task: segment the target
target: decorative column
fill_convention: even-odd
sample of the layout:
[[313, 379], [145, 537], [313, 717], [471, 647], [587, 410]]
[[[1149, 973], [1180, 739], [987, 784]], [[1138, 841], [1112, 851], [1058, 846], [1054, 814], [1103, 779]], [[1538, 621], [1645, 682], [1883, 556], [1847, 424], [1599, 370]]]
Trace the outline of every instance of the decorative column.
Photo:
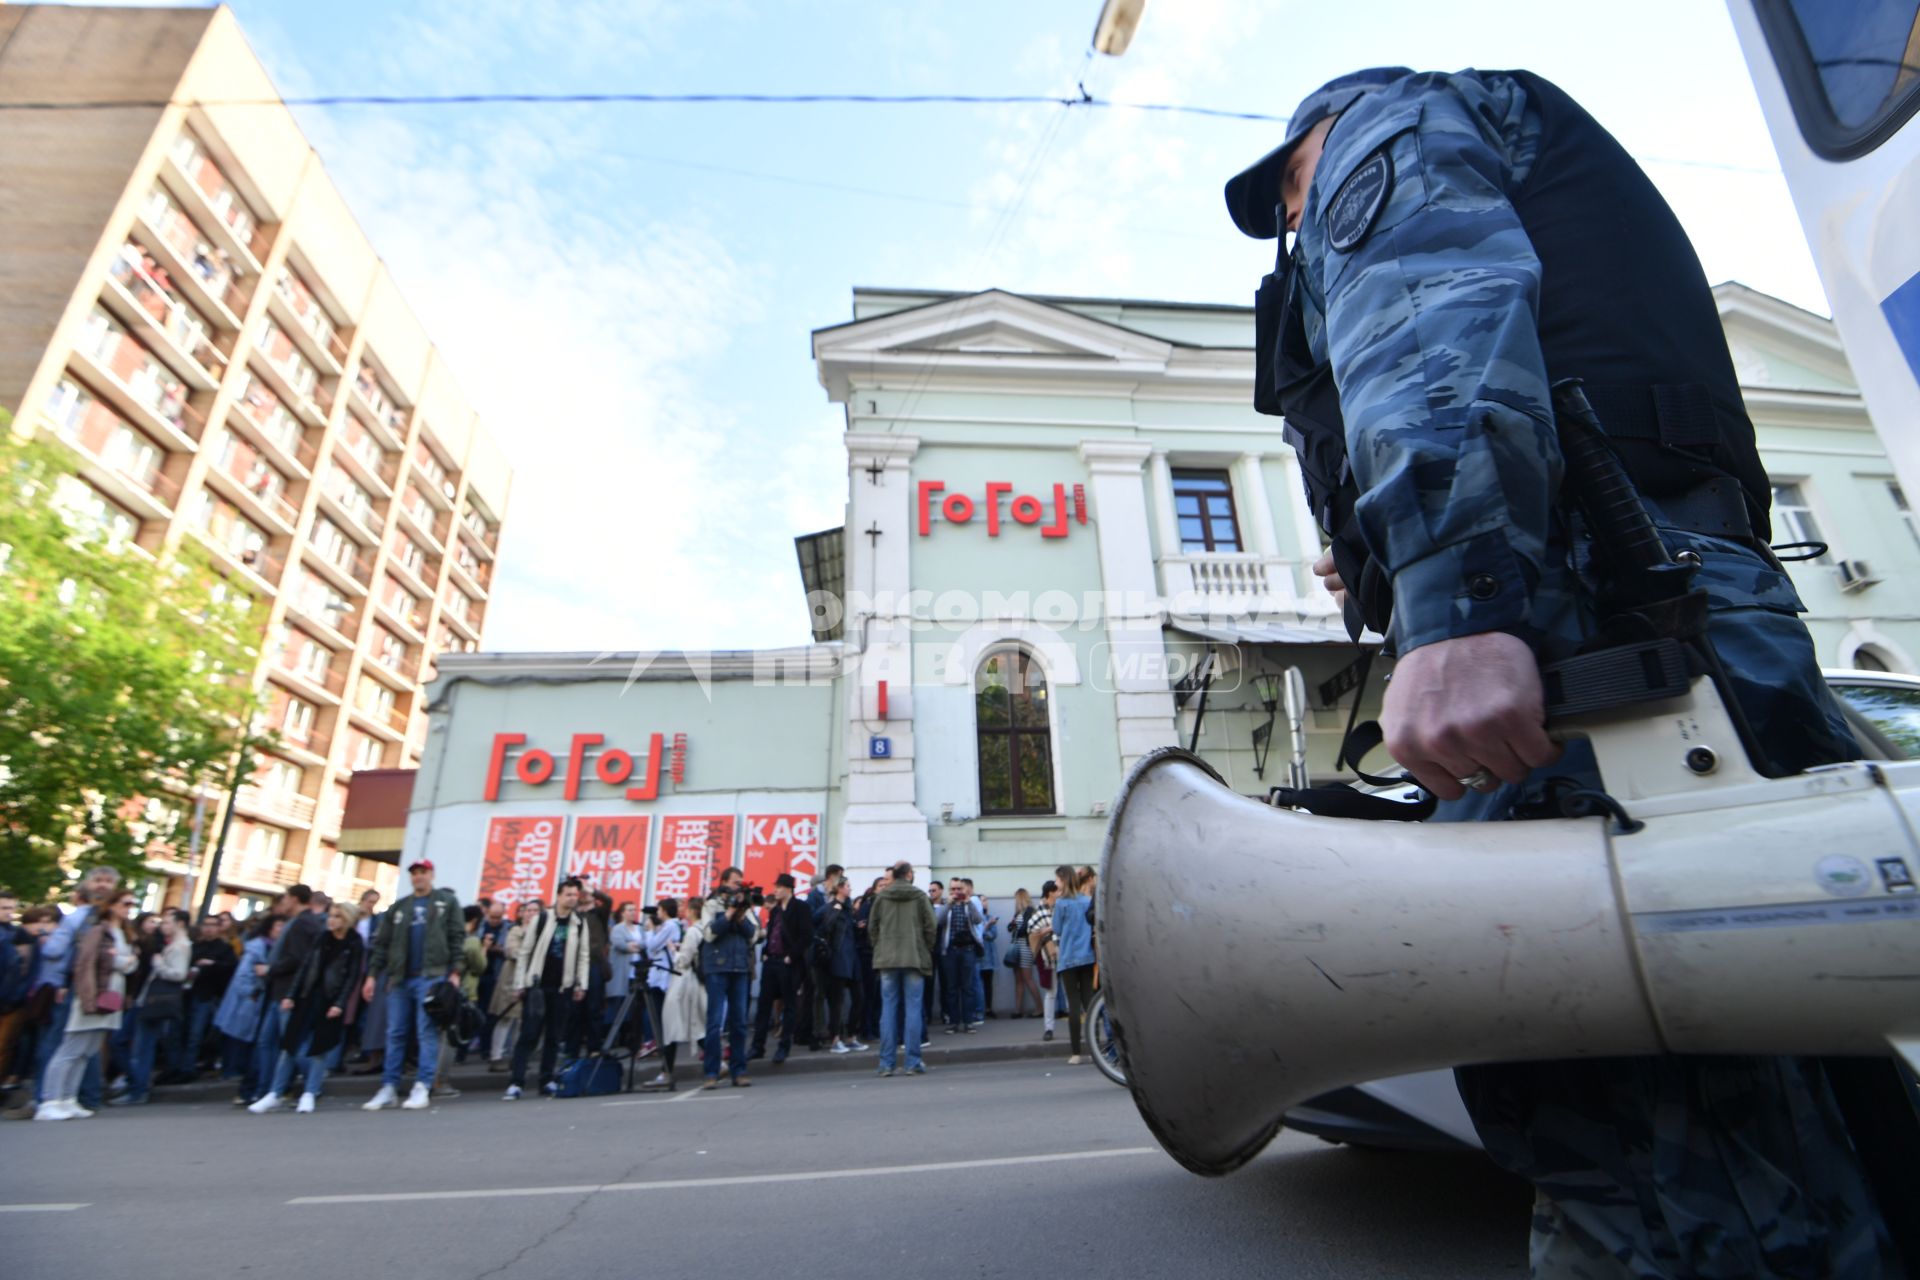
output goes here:
[[1149, 445], [1132, 441], [1082, 441], [1079, 452], [1087, 465], [1096, 520], [1109, 644], [1108, 672], [1103, 673], [1114, 690], [1116, 726], [1123, 774], [1154, 748], [1177, 744], [1174, 703], [1166, 679], [1168, 667], [1148, 522], [1143, 466], [1154, 453]]
[[[917, 436], [847, 432], [849, 500], [844, 542], [846, 581], [843, 683], [848, 773], [840, 846], [832, 860], [841, 862], [856, 880], [864, 880], [904, 858], [923, 870], [931, 864], [927, 820], [915, 803], [911, 625], [907, 605], [913, 525], [911, 462], [921, 444]], [[871, 757], [870, 739], [888, 737], [891, 750], [886, 758]], [[886, 681], [886, 718], [880, 718], [878, 689]]]

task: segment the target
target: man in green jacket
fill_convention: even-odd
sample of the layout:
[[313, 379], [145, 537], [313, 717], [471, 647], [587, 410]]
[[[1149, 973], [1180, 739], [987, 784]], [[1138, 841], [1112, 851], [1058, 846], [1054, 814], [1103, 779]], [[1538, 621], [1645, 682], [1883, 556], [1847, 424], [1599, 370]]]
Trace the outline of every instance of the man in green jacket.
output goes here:
[[427, 996], [439, 981], [457, 981], [463, 968], [466, 931], [461, 905], [452, 890], [434, 888], [434, 863], [423, 858], [408, 867], [413, 893], [399, 900], [382, 918], [371, 949], [370, 972], [362, 992], [363, 1001], [371, 1001], [378, 976], [388, 975], [386, 1041], [382, 1087], [362, 1109], [375, 1111], [395, 1106], [405, 1060], [409, 1027], [414, 1027], [418, 1045], [417, 1079], [402, 1109], [424, 1109], [430, 1104], [430, 1086], [436, 1075], [441, 1044], [441, 1033], [426, 1011]]
[[924, 1028], [923, 987], [931, 971], [936, 925], [935, 914], [927, 895], [915, 886], [913, 865], [903, 860], [888, 872], [871, 910], [869, 930], [872, 939], [874, 967], [880, 982], [882, 1004], [878, 1075], [895, 1075], [896, 1050], [901, 1041], [903, 1016], [907, 1074], [926, 1074], [921, 1055]]

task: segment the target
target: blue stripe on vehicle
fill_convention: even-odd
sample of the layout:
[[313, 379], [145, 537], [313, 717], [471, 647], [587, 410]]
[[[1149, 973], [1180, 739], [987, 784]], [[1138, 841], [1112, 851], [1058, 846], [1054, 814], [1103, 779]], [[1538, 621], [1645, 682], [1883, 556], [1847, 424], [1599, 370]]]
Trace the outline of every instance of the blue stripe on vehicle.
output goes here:
[[1920, 380], [1920, 274], [1916, 274], [1899, 287], [1881, 303], [1881, 307], [1896, 340], [1917, 380]]

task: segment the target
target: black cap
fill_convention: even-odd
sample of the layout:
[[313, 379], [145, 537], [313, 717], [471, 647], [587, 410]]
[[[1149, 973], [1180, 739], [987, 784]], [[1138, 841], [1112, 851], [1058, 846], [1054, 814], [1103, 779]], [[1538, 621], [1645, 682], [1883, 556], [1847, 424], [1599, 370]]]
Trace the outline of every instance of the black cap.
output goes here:
[[1270, 240], [1280, 235], [1283, 218], [1275, 212], [1281, 203], [1280, 184], [1289, 156], [1304, 136], [1323, 120], [1338, 116], [1364, 95], [1414, 73], [1408, 67], [1363, 69], [1334, 79], [1307, 95], [1289, 118], [1287, 135], [1282, 144], [1228, 181], [1225, 188], [1226, 204], [1236, 226], [1247, 236]]

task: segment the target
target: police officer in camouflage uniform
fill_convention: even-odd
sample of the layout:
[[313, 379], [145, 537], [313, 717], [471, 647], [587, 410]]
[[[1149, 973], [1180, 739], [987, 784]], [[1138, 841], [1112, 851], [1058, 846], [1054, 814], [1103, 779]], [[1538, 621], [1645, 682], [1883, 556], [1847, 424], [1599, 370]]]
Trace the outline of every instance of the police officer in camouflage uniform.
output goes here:
[[[1598, 785], [1590, 752], [1546, 737], [1539, 664], [1567, 654], [1594, 629], [1594, 547], [1560, 490], [1563, 469], [1548, 394], [1552, 380], [1578, 376], [1673, 551], [1698, 555], [1714, 641], [1776, 776], [1857, 754], [1823, 683], [1795, 590], [1767, 546], [1770, 493], [1705, 276], [1676, 218], [1625, 150], [1561, 90], [1528, 72], [1429, 74], [1391, 67], [1342, 76], [1308, 97], [1290, 120], [1286, 142], [1227, 184], [1228, 208], [1243, 233], [1282, 240], [1280, 263], [1259, 294], [1256, 407], [1283, 416], [1331, 550], [1315, 568], [1346, 607], [1349, 629], [1377, 628], [1397, 658], [1381, 718], [1389, 751], [1441, 800], [1441, 820], [1478, 821], [1553, 815], [1548, 778]], [[1804, 1060], [1668, 1057], [1470, 1067], [1458, 1075], [1488, 1153], [1537, 1187], [1530, 1257], [1536, 1277], [1871, 1277], [1899, 1275], [1898, 1257], [1823, 1065]], [[1902, 1107], [1897, 1081], [1876, 1103]]]

